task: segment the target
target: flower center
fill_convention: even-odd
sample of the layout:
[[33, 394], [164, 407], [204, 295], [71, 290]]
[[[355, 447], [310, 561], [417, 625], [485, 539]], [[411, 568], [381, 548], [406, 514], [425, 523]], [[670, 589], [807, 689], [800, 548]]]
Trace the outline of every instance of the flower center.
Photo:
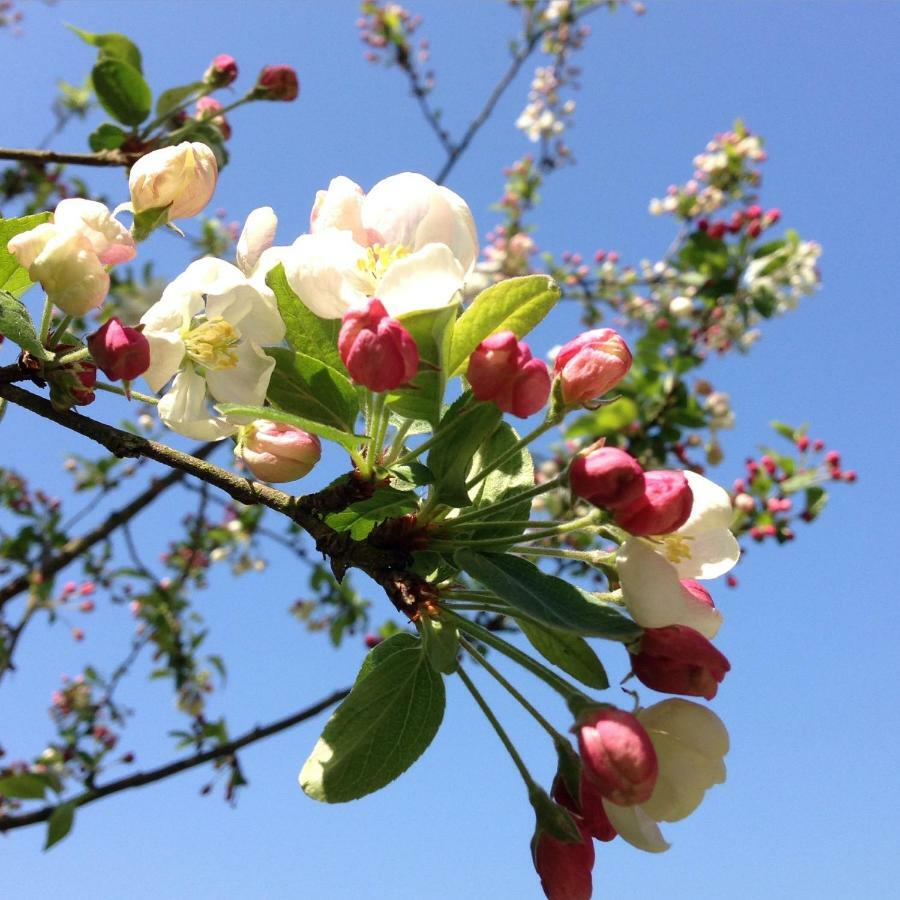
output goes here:
[[691, 558], [690, 537], [671, 534], [662, 537], [658, 539], [662, 546], [662, 552], [666, 559], [673, 564], [677, 564]]
[[358, 261], [357, 265], [360, 271], [370, 275], [377, 281], [384, 276], [391, 264], [400, 259], [410, 254], [409, 248], [399, 245], [387, 245], [375, 244], [367, 248], [366, 256]]
[[239, 361], [235, 347], [241, 337], [233, 326], [220, 317], [215, 317], [191, 328], [183, 337], [188, 357], [197, 364], [207, 369], [218, 370], [234, 368]]

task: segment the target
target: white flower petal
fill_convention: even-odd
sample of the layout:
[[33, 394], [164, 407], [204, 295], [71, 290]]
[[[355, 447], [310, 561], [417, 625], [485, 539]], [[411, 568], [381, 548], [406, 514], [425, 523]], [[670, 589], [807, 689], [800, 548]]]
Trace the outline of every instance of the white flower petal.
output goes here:
[[418, 173], [407, 172], [390, 176], [377, 183], [366, 195], [362, 208], [362, 225], [379, 244], [396, 245], [412, 249], [418, 249], [415, 245], [417, 229], [427, 216], [438, 186], [425, 176]]
[[177, 278], [164, 289], [162, 297], [143, 314], [140, 321], [145, 327], [145, 332], [171, 332], [178, 333], [189, 326], [191, 319], [203, 309], [202, 295], [189, 290], [186, 284], [179, 285]]
[[261, 255], [272, 246], [277, 228], [278, 219], [271, 207], [262, 207], [253, 210], [247, 217], [236, 248], [236, 262], [238, 267], [244, 275], [249, 277], [255, 268]]
[[391, 264], [378, 286], [376, 294], [392, 317], [419, 310], [439, 308], [451, 304], [463, 286], [464, 274], [461, 264], [446, 245], [433, 243]]
[[641, 539], [633, 537], [626, 540], [618, 550], [617, 567], [627, 608], [637, 623], [646, 628], [659, 628], [674, 625], [683, 625], [694, 629], [709, 639], [713, 638], [721, 625], [722, 617], [719, 611], [696, 598], [680, 584], [678, 573], [674, 566]]
[[243, 342], [237, 345], [237, 365], [232, 368], [208, 371], [205, 376], [209, 391], [218, 403], [233, 403], [258, 406], [263, 405], [271, 376], [275, 363], [274, 359], [268, 356], [259, 348], [251, 342]]
[[610, 822], [623, 839], [637, 848], [652, 853], [664, 852], [671, 846], [664, 838], [655, 821], [642, 810], [641, 806], [620, 806], [603, 799], [602, 804]]
[[732, 521], [733, 513], [730, 496], [725, 489], [706, 478], [686, 469], [684, 473], [693, 494], [693, 502], [690, 518], [675, 532], [680, 535], [692, 535], [715, 529], [728, 529]]
[[113, 216], [103, 203], [80, 198], [70, 198], [60, 201], [54, 212], [54, 224], [63, 229], [80, 232], [89, 241], [100, 262], [107, 266], [129, 261], [135, 257], [137, 252], [135, 242], [129, 230]]
[[210, 416], [207, 405], [206, 381], [191, 370], [183, 370], [176, 377], [170, 390], [161, 399], [157, 407], [160, 418], [167, 426], [176, 432], [196, 440], [219, 440], [232, 434], [238, 429], [221, 418]]
[[730, 571], [736, 564], [740, 556], [740, 548], [736, 539], [729, 529], [714, 529], [693, 535], [687, 542], [690, 553], [690, 557], [675, 564], [679, 577], [683, 579], [689, 578], [706, 580], [716, 578]]
[[364, 197], [362, 188], [346, 176], [339, 176], [331, 180], [327, 191], [318, 191], [310, 217], [310, 233], [321, 232], [331, 228], [350, 232], [355, 242], [365, 247], [369, 242], [367, 232], [363, 225], [361, 216]]
[[417, 229], [413, 249], [416, 250], [429, 243], [437, 242], [446, 244], [460, 262], [465, 276], [469, 275], [473, 269], [478, 255], [478, 240], [476, 227], [470, 209], [463, 199], [452, 191], [444, 187], [438, 187], [434, 194], [430, 208]]
[[329, 229], [313, 234], [301, 235], [295, 242], [290, 253], [283, 260], [286, 275], [290, 286], [312, 312], [324, 319], [341, 318], [349, 308], [363, 304], [374, 289], [374, 280], [357, 265], [366, 259], [366, 250], [354, 241], [349, 232]]
[[177, 373], [185, 354], [185, 345], [177, 332], [149, 331], [145, 330], [143, 334], [147, 338], [150, 348], [150, 365], [143, 376], [153, 392], [158, 392]]

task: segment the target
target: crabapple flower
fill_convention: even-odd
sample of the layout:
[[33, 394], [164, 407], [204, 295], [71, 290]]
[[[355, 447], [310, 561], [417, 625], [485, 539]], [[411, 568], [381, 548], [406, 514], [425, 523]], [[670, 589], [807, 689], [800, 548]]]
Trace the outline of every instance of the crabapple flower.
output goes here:
[[143, 374], [150, 366], [150, 344], [140, 330], [123, 325], [117, 317], [112, 317], [98, 330], [86, 338], [86, 343], [95, 364], [110, 380], [132, 380]]
[[57, 206], [53, 215], [53, 224], [60, 229], [79, 232], [87, 239], [102, 265], [114, 265], [130, 261], [135, 257], [137, 252], [134, 240], [129, 230], [115, 218], [108, 208], [100, 202], [78, 198], [63, 199]]
[[318, 192], [311, 216], [309, 233], [299, 237], [284, 258], [285, 273], [293, 290], [315, 314], [323, 318], [341, 318], [348, 309], [361, 306], [376, 295], [392, 318], [413, 311], [445, 307], [454, 302], [472, 270], [478, 253], [477, 235], [470, 209], [458, 195], [417, 173], [402, 173], [382, 180], [366, 195], [356, 183], [342, 176], [332, 180], [327, 191]]
[[238, 268], [224, 261], [208, 257], [193, 263], [166, 288], [160, 300], [145, 313], [141, 320], [151, 351], [151, 364], [144, 377], [154, 391], [159, 391], [174, 377], [173, 384], [157, 405], [160, 418], [170, 428], [189, 437], [202, 440], [219, 439], [235, 432], [237, 427], [220, 417], [212, 416], [207, 407], [208, 395], [217, 402], [261, 406], [264, 401], [274, 363], [260, 348], [280, 343], [284, 336], [284, 325], [271, 297], [260, 292]]
[[632, 365], [632, 355], [623, 338], [613, 329], [605, 328], [586, 332], [564, 345], [555, 357], [554, 374], [561, 380], [563, 399], [567, 405], [588, 404], [604, 395], [623, 379]]
[[683, 625], [694, 629], [707, 638], [713, 638], [721, 625], [722, 616], [710, 601], [707, 593], [697, 591], [692, 582], [683, 583], [682, 579], [708, 580], [727, 573], [739, 559], [740, 549], [729, 527], [732, 516], [731, 499], [724, 489], [700, 475], [687, 471], [685, 475], [693, 496], [691, 512], [686, 522], [670, 534], [646, 537], [630, 537], [623, 542], [617, 554], [617, 566], [625, 603], [635, 621], [645, 628], [662, 628], [672, 625]]
[[624, 451], [613, 447], [598, 447], [575, 457], [569, 467], [569, 484], [574, 494], [599, 507], [613, 509], [630, 504], [642, 496], [644, 491], [644, 472], [638, 461]]
[[590, 900], [592, 893], [592, 871], [595, 859], [595, 853], [591, 837], [583, 823], [580, 828], [582, 840], [576, 843], [561, 841], [539, 828], [532, 841], [532, 855], [535, 868], [540, 878], [543, 890], [548, 900]]
[[137, 214], [150, 209], [168, 208], [168, 220], [193, 217], [203, 210], [213, 195], [218, 177], [218, 168], [215, 156], [207, 145], [199, 142], [183, 142], [177, 145], [155, 150], [141, 157], [132, 167], [129, 177], [129, 186], [133, 211]]
[[256, 420], [240, 432], [240, 438], [233, 454], [249, 468], [253, 475], [261, 480], [273, 483], [289, 482], [304, 477], [321, 458], [321, 443], [316, 436], [294, 426], [263, 420]]
[[541, 360], [533, 358], [527, 343], [518, 340], [512, 331], [503, 331], [488, 337], [478, 345], [471, 355], [468, 363], [467, 378], [472, 388], [473, 396], [480, 401], [491, 401], [503, 411], [525, 419], [539, 410], [546, 404], [552, 386], [546, 364]]
[[338, 351], [353, 381], [377, 392], [392, 390], [411, 381], [417, 371], [419, 363], [418, 349], [411, 335], [397, 320], [390, 318], [379, 299], [372, 299], [364, 309], [352, 309], [345, 314], [338, 338]]
[[679, 471], [652, 471], [644, 473], [643, 493], [629, 504], [615, 509], [615, 522], [632, 534], [644, 536], [665, 534], [675, 530], [687, 521], [691, 511], [693, 500], [692, 492], [685, 474]]
[[45, 223], [17, 235], [8, 242], [8, 249], [27, 270], [32, 281], [40, 282], [49, 300], [66, 314], [72, 316], [82, 315], [102, 304], [109, 290], [109, 276], [88, 238], [80, 231], [61, 228], [55, 224]]

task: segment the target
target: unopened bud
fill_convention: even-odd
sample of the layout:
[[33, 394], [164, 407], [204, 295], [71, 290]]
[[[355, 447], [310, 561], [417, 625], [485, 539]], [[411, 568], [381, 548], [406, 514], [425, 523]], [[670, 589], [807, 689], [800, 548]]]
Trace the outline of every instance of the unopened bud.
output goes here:
[[227, 86], [233, 83], [238, 77], [238, 68], [235, 58], [227, 54], [221, 54], [216, 56], [206, 71], [203, 77], [205, 83], [217, 88]]
[[253, 96], [257, 99], [280, 101], [293, 101], [298, 97], [300, 88], [296, 72], [292, 67], [285, 65], [271, 65], [263, 68], [258, 77], [256, 85], [253, 91]]
[[582, 455], [576, 456], [569, 469], [569, 482], [574, 494], [599, 507], [613, 509], [632, 503], [644, 494], [644, 472], [639, 463], [625, 451], [611, 447], [601, 447]]
[[628, 346], [619, 334], [611, 329], [605, 328], [586, 332], [563, 346], [555, 358], [554, 373], [562, 380], [562, 391], [564, 402], [571, 405], [588, 403], [601, 397], [617, 384], [628, 372], [632, 363], [632, 357]]
[[412, 337], [400, 322], [389, 317], [381, 301], [373, 298], [364, 309], [350, 309], [344, 316], [338, 338], [338, 347], [341, 358], [354, 381], [376, 392], [391, 390], [409, 382], [417, 373], [419, 361], [418, 349]]
[[263, 420], [256, 420], [247, 428], [234, 452], [236, 457], [242, 460], [256, 477], [264, 481], [275, 483], [289, 482], [304, 477], [315, 465], [321, 457], [321, 443], [317, 437], [295, 426]]
[[584, 826], [594, 839], [607, 843], [616, 837], [617, 831], [609, 820], [602, 802], [602, 795], [593, 780], [582, 770], [579, 787], [580, 794], [578, 803], [573, 799], [559, 776], [554, 781], [552, 795], [554, 800], [581, 818]]
[[208, 96], [199, 98], [195, 107], [195, 118], [201, 121], [210, 121], [220, 132], [224, 140], [228, 140], [232, 134], [232, 130], [230, 125], [225, 116], [220, 113], [223, 108], [223, 104], [214, 98]]
[[146, 372], [150, 364], [150, 349], [149, 342], [139, 329], [123, 326], [118, 317], [112, 317], [97, 331], [87, 337], [86, 342], [92, 358], [101, 371], [111, 380], [132, 380]]
[[512, 331], [503, 331], [489, 337], [480, 343], [470, 356], [467, 373], [474, 397], [478, 400], [492, 402], [503, 411], [525, 419], [539, 410], [546, 404], [550, 391], [551, 383], [546, 364], [533, 358], [529, 346], [518, 340]]
[[690, 515], [693, 502], [692, 491], [684, 474], [679, 471], [658, 470], [644, 473], [644, 493], [628, 506], [615, 510], [615, 522], [635, 536], [663, 535], [674, 531], [686, 522]]
[[168, 208], [168, 219], [190, 218], [203, 210], [213, 195], [218, 177], [218, 166], [212, 150], [205, 144], [197, 142], [183, 142], [175, 146], [158, 149], [141, 157], [132, 168], [129, 179], [132, 204], [136, 214], [151, 209]]
[[592, 872], [595, 854], [591, 836], [582, 824], [581, 829], [582, 840], [576, 843], [564, 842], [539, 829], [532, 841], [532, 855], [535, 868], [540, 878], [543, 890], [548, 900], [590, 900], [592, 893]]
[[56, 410], [67, 410], [74, 406], [87, 406], [95, 400], [94, 386], [96, 382], [97, 367], [91, 362], [79, 361], [58, 369], [48, 370], [46, 377], [50, 388], [50, 400]]

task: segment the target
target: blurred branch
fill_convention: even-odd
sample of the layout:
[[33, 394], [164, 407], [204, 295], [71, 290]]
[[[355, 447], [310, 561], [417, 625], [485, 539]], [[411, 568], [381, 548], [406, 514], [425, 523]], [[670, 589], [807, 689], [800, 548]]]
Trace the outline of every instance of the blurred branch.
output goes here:
[[38, 164], [71, 164], [97, 167], [128, 166], [132, 165], [137, 157], [132, 154], [127, 154], [114, 150], [103, 151], [96, 153], [65, 153], [51, 150], [35, 149], [21, 149], [0, 147], [0, 159], [16, 160]]
[[[343, 699], [350, 692], [349, 688], [337, 690], [314, 704], [266, 726], [257, 727], [238, 738], [201, 753], [197, 753], [152, 770], [135, 774], [88, 790], [65, 802], [77, 808], [87, 805], [105, 797], [132, 788], [139, 787], [159, 781], [208, 762], [232, 755], [244, 747], [285, 730], [311, 718]], [[61, 804], [53, 804], [25, 814], [0, 816], [0, 833], [46, 821]]]

